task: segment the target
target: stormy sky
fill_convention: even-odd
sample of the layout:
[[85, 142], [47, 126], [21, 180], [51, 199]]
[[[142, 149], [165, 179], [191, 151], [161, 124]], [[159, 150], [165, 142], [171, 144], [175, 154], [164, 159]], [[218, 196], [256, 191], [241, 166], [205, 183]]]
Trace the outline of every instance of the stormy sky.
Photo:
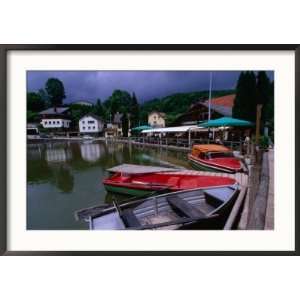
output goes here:
[[[27, 71], [27, 91], [34, 92], [44, 87], [48, 78], [58, 78], [63, 82], [65, 89], [66, 96], [65, 103], [81, 100], [88, 100], [94, 102], [99, 98], [104, 101], [110, 96], [115, 89], [127, 90], [130, 93], [135, 92], [139, 102], [143, 102], [158, 97], [163, 97], [174, 93], [200, 91], [209, 89], [209, 71]], [[213, 71], [213, 83], [212, 90], [231, 89], [235, 88], [240, 71]], [[272, 71], [266, 72], [272, 81], [275, 76]]]

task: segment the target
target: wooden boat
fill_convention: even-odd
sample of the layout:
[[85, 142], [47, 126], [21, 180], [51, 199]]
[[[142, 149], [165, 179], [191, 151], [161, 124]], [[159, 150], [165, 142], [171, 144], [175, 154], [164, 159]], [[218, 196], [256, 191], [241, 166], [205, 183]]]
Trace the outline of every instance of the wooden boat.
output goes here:
[[115, 202], [107, 208], [101, 209], [97, 212], [97, 208], [91, 208], [89, 214], [87, 209], [77, 213], [77, 219], [82, 215], [89, 224], [91, 230], [116, 230], [133, 229], [137, 230], [154, 229], [214, 229], [222, 229], [225, 224], [239, 193], [239, 186], [235, 184], [222, 187], [190, 190], [170, 193], [137, 200], [121, 204]]
[[224, 186], [235, 184], [235, 179], [218, 176], [204, 176], [196, 171], [167, 168], [148, 166], [143, 166], [127, 164], [121, 165], [107, 170], [114, 174], [103, 181], [103, 183], [107, 191], [138, 196], [144, 196], [155, 191], [158, 192], [177, 191], [191, 189]]
[[189, 160], [195, 168], [205, 170], [221, 172], [234, 173], [243, 171], [243, 166], [241, 162], [238, 158], [234, 157], [233, 152], [228, 148], [221, 145], [211, 144], [206, 144], [204, 145], [195, 145], [193, 146], [191, 154], [187, 155]]

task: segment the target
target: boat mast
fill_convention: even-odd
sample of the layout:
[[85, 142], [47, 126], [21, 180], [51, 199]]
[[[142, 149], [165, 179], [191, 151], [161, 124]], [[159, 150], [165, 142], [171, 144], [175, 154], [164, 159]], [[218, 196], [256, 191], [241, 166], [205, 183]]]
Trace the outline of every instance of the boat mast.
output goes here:
[[208, 109], [208, 121], [210, 121], [211, 117], [211, 102], [212, 86], [212, 72], [210, 72], [210, 79], [209, 94]]
[[[210, 72], [210, 80], [209, 93], [208, 108], [208, 121], [210, 121], [211, 117], [211, 103], [212, 87], [212, 72]], [[214, 138], [214, 130], [212, 130], [213, 132], [213, 140]], [[210, 133], [210, 128], [209, 131]]]

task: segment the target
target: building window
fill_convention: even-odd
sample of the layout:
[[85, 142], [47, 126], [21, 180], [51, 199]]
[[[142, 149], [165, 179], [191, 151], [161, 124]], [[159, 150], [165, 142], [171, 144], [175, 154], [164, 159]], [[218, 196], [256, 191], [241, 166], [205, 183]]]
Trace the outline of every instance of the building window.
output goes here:
[[90, 126], [88, 128], [90, 131]]
[[84, 129], [82, 130], [85, 130], [85, 126], [81, 127]]
[[93, 126], [93, 129], [95, 129], [95, 126]]
[[51, 121], [49, 121], [49, 124], [51, 124]]
[[85, 124], [85, 121], [82, 121], [83, 124]]
[[88, 124], [94, 124], [96, 122], [94, 120], [90, 120], [89, 119]]
[[47, 123], [47, 121], [45, 121], [45, 126]]

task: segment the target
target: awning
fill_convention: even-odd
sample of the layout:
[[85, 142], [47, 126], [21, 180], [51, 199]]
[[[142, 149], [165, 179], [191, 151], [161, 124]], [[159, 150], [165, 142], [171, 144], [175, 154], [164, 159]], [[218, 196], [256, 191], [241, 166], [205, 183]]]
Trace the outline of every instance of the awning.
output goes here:
[[207, 122], [203, 122], [198, 125], [200, 127], [222, 127], [226, 126], [235, 127], [252, 127], [253, 125], [253, 123], [245, 120], [243, 120], [227, 117], [222, 117], [222, 118], [211, 120]]
[[152, 127], [147, 125], [142, 125], [144, 126], [140, 126], [132, 128], [131, 127], [131, 131], [135, 131], [140, 132], [144, 130], [151, 129], [152, 129]]
[[207, 131], [207, 129], [206, 128], [202, 128], [198, 126], [180, 126], [176, 127], [170, 127], [156, 128], [144, 130], [143, 129], [142, 133], [173, 133], [180, 132], [197, 131]]

